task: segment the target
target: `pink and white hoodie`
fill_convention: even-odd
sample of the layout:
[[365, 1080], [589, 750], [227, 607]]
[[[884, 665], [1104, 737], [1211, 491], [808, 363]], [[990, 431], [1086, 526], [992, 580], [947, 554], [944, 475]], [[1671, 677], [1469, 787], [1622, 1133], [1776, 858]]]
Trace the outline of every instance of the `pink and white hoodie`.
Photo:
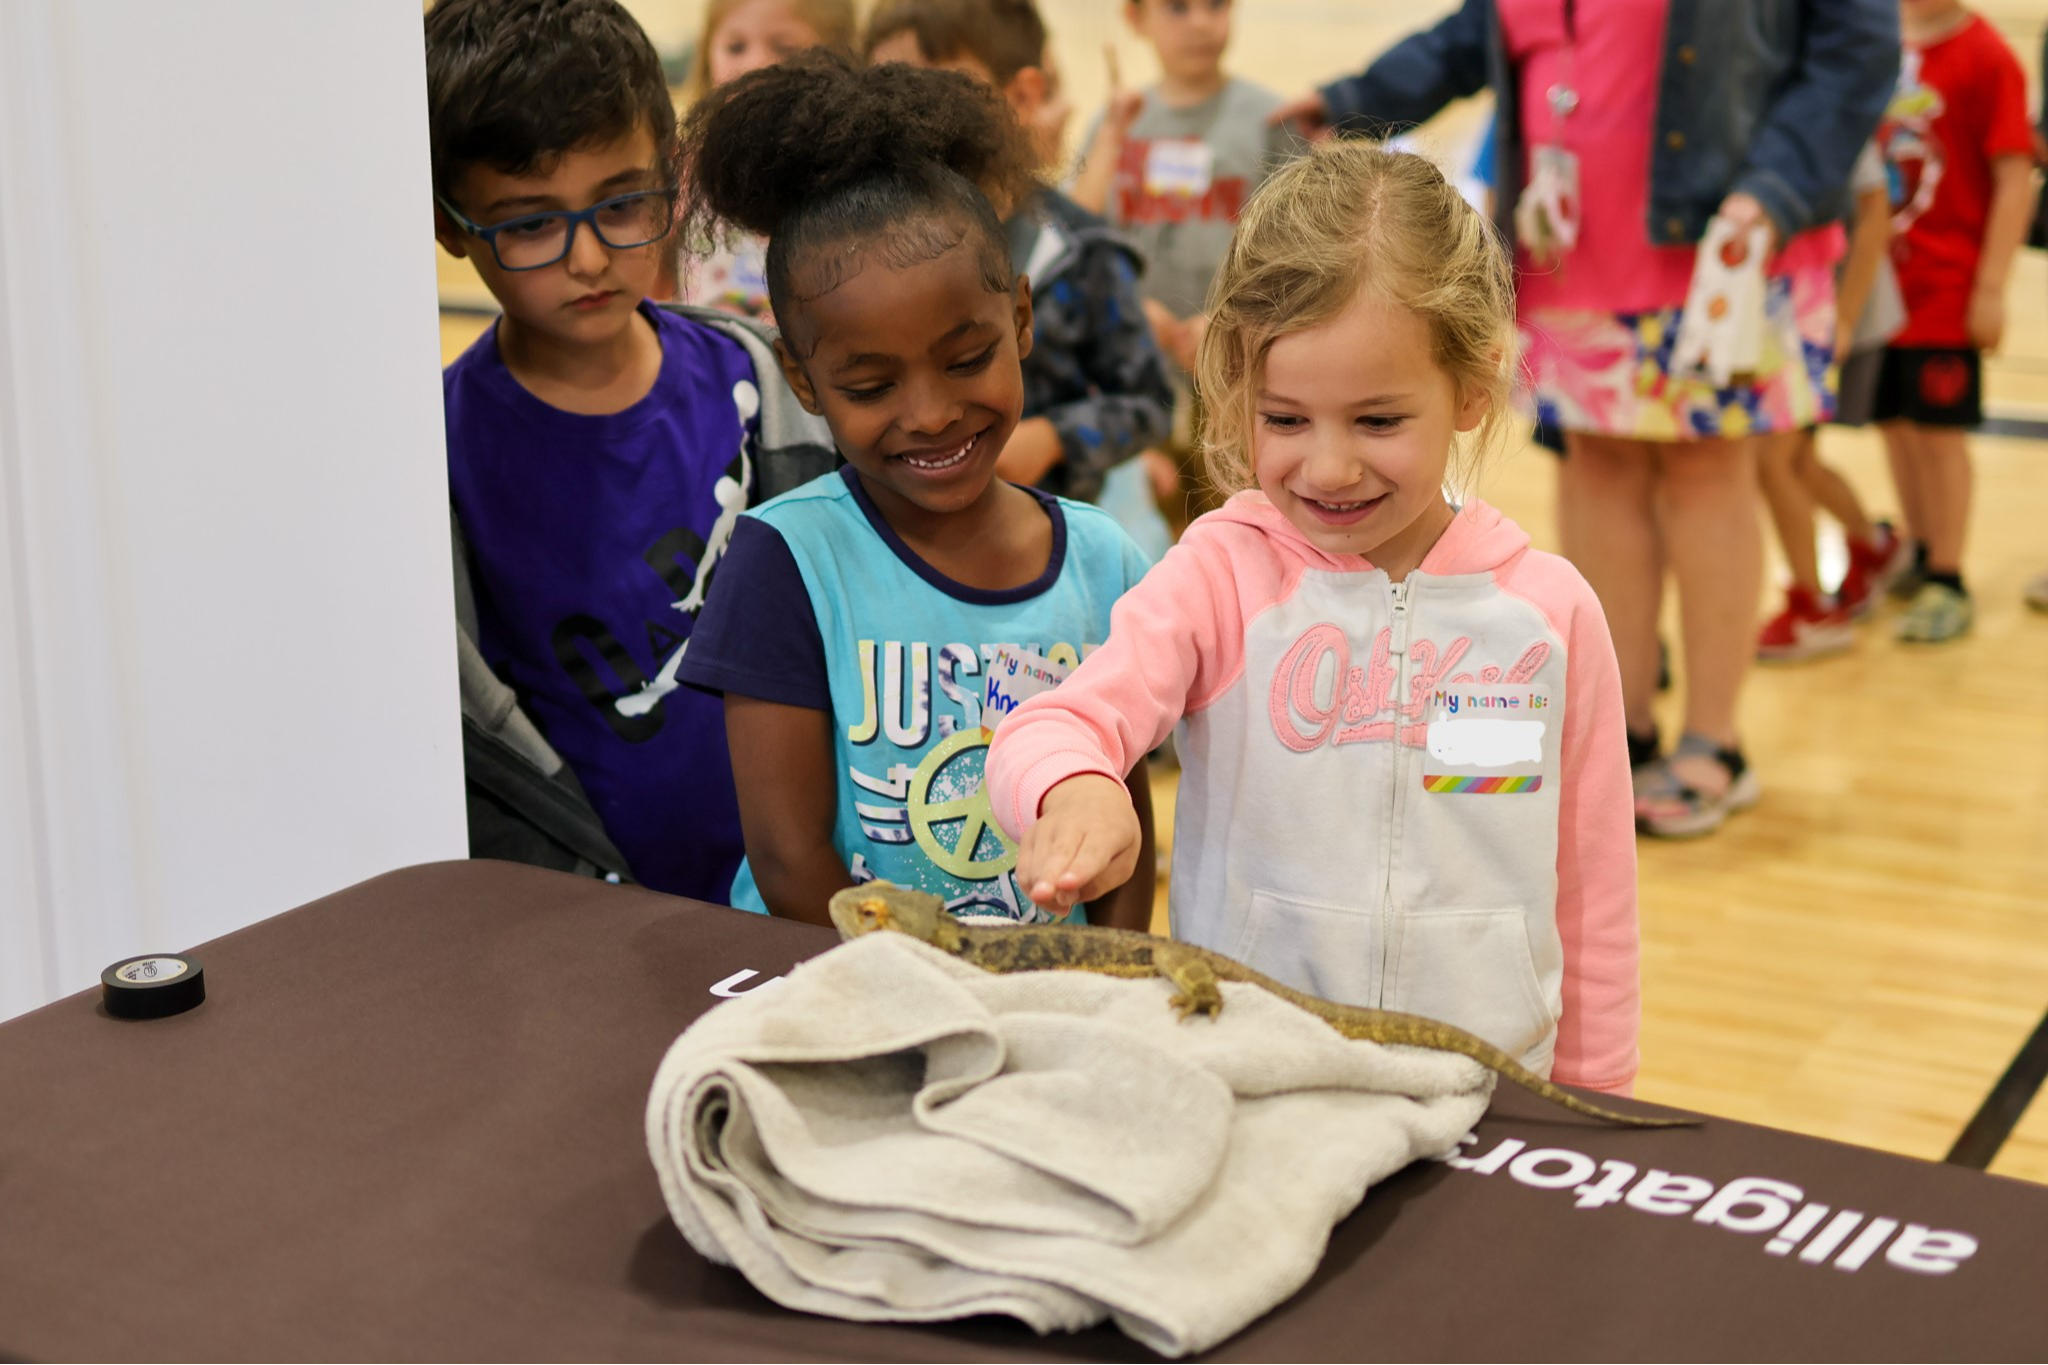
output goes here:
[[1398, 585], [1360, 556], [1329, 555], [1312, 545], [1259, 491], [1247, 491], [1206, 517], [1114, 608], [1110, 638], [1059, 688], [1028, 700], [999, 726], [986, 763], [986, 787], [1001, 825], [1021, 837], [1054, 784], [1085, 772], [1121, 777], [1180, 723], [1182, 767], [1170, 895], [1172, 933], [1327, 999], [1430, 1016], [1464, 1027], [1561, 1082], [1626, 1093], [1636, 1072], [1639, 997], [1633, 810], [1617, 661], [1593, 591], [1564, 559], [1530, 549], [1527, 534], [1486, 504], [1468, 501], [1417, 569]]

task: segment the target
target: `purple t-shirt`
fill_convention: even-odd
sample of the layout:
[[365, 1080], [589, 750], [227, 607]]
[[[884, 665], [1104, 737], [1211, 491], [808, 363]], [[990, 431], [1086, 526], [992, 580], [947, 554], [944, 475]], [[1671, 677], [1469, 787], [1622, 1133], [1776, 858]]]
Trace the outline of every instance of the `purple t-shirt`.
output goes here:
[[649, 395], [623, 412], [598, 417], [566, 413], [535, 398], [514, 379], [499, 356], [494, 327], [443, 372], [451, 494], [472, 557], [482, 653], [580, 778], [603, 824], [640, 881], [662, 891], [724, 903], [743, 850], [720, 701], [677, 684], [676, 676], [714, 568], [754, 487], [759, 395], [751, 359], [735, 341], [686, 319], [643, 304], [663, 347], [661, 371]]

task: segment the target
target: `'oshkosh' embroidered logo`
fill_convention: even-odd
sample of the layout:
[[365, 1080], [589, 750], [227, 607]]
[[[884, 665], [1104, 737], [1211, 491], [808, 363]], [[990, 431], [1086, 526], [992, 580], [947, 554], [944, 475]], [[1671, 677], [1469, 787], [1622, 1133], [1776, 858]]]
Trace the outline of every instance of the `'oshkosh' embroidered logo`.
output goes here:
[[[1394, 698], [1398, 672], [1391, 662], [1391, 630], [1383, 627], [1376, 636], [1366, 665], [1353, 668], [1350, 640], [1341, 628], [1328, 622], [1312, 626], [1288, 649], [1275, 672], [1269, 696], [1269, 710], [1277, 737], [1292, 751], [1307, 753], [1328, 742], [1338, 745], [1395, 739], [1417, 748], [1425, 744], [1427, 727], [1423, 720], [1427, 701], [1444, 683], [1527, 683], [1547, 662], [1551, 646], [1541, 640], [1529, 646], [1508, 670], [1494, 665], [1447, 677], [1470, 649], [1471, 637], [1458, 636], [1446, 649], [1425, 638], [1409, 642], [1410, 667], [1407, 698]], [[1335, 661], [1329, 703], [1318, 700], [1316, 683], [1326, 655]]]

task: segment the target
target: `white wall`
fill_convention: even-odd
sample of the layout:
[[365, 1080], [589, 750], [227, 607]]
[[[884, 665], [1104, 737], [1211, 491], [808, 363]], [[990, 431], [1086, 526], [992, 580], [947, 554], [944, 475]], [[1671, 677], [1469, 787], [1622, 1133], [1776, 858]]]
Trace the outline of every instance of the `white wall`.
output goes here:
[[136, 952], [187, 947], [382, 871], [464, 852], [419, 0], [305, 4], [258, 0], [0, 0], [0, 1018], [94, 984], [103, 965]]

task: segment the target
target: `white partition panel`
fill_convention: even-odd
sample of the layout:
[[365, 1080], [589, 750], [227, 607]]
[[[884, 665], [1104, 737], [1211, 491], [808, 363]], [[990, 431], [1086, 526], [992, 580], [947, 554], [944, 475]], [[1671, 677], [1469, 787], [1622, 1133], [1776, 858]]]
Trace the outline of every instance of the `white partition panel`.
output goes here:
[[407, 0], [315, 5], [259, 0], [7, 0], [0, 4], [0, 1018], [93, 983], [103, 965], [128, 953], [188, 946], [387, 869], [464, 852], [419, 3]]

